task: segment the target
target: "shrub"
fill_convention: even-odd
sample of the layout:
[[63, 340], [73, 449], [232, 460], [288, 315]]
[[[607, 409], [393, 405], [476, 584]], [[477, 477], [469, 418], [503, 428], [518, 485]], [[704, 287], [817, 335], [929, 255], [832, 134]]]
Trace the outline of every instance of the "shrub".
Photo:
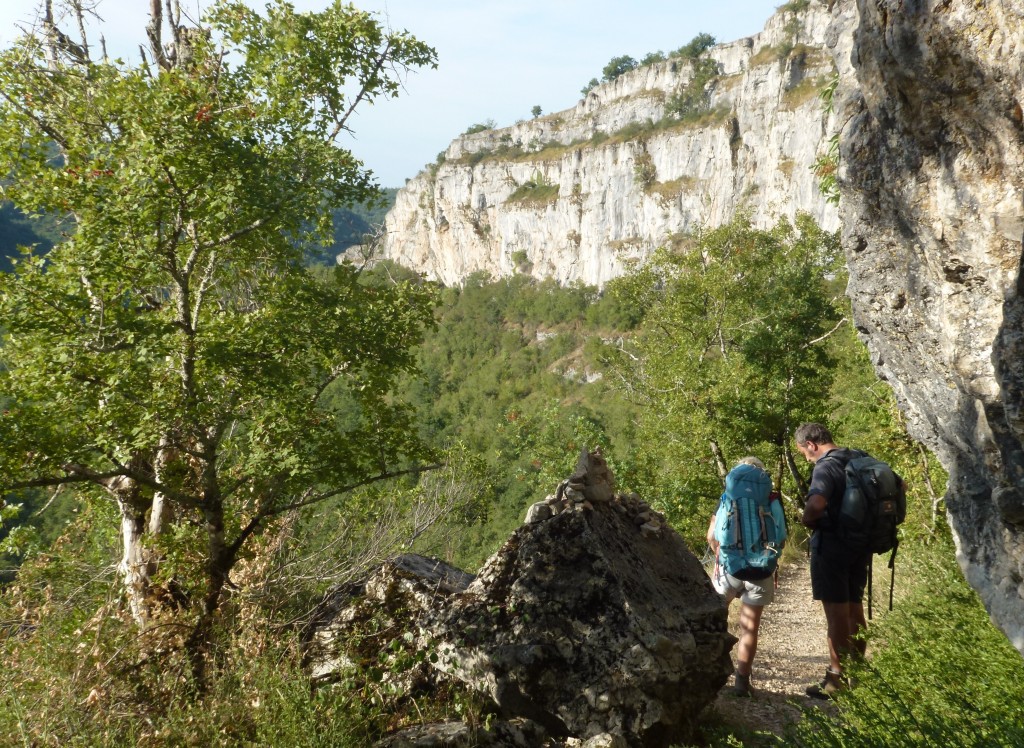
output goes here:
[[638, 64], [636, 60], [629, 56], [620, 56], [611, 59], [607, 65], [602, 69], [603, 80], [609, 82], [614, 80], [623, 74], [637, 68]]
[[666, 114], [681, 120], [687, 120], [701, 116], [710, 109], [710, 95], [709, 86], [717, 77], [718, 67], [716, 62], [707, 58], [694, 61], [692, 74], [689, 82], [666, 102]]
[[596, 78], [592, 78], [581, 90], [581, 95], [585, 97], [595, 88], [600, 85], [600, 81]]
[[777, 11], [785, 13], [798, 14], [808, 9], [810, 5], [810, 0], [792, 0], [784, 4], [779, 7]]
[[715, 45], [716, 41], [715, 37], [707, 33], [702, 32], [698, 34], [689, 42], [681, 47], [671, 55], [675, 57], [681, 57], [693, 60], [697, 58], [706, 50]]
[[839, 134], [837, 133], [830, 138], [828, 147], [825, 153], [819, 155], [810, 168], [819, 181], [819, 192], [824, 195], [829, 203], [838, 204], [840, 197], [838, 179], [839, 157]]
[[542, 206], [552, 203], [557, 199], [559, 191], [559, 184], [550, 184], [540, 172], [536, 172], [532, 178], [518, 187], [508, 198], [507, 202], [528, 206]]
[[646, 190], [656, 183], [657, 177], [656, 167], [649, 152], [643, 149], [635, 158], [634, 171], [634, 176], [637, 182]]
[[524, 266], [529, 264], [528, 253], [524, 250], [516, 250], [511, 253], [510, 258], [513, 266], [517, 267]]
[[489, 130], [495, 129], [497, 126], [496, 120], [491, 119], [486, 120], [486, 121], [472, 125], [464, 131], [463, 135], [469, 135]]

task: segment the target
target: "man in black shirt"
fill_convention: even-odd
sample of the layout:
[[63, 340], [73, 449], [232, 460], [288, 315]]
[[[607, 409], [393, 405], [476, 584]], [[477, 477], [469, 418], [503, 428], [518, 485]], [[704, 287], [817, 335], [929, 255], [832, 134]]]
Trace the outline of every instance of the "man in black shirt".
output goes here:
[[842, 656], [864, 654], [865, 642], [856, 636], [866, 625], [863, 602], [869, 567], [870, 552], [855, 552], [848, 549], [836, 532], [838, 512], [846, 486], [845, 467], [850, 459], [863, 453], [838, 447], [828, 429], [819, 423], [806, 423], [799, 426], [795, 433], [796, 444], [803, 457], [815, 464], [801, 522], [813, 531], [810, 544], [811, 581], [813, 598], [822, 602], [826, 619], [830, 665], [822, 682], [808, 687], [807, 695], [817, 698], [827, 699], [846, 685], [842, 677]]

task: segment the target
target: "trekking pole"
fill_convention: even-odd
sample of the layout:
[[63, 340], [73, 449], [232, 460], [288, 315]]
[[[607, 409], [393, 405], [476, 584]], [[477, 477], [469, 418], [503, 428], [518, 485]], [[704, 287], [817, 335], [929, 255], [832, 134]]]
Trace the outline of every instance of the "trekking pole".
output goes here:
[[893, 595], [895, 570], [894, 563], [899, 544], [898, 539], [895, 542], [892, 553], [891, 553], [888, 565], [891, 572], [889, 603], [889, 611], [893, 611]]
[[872, 620], [872, 599], [873, 565], [873, 556], [869, 556], [868, 575], [868, 620]]

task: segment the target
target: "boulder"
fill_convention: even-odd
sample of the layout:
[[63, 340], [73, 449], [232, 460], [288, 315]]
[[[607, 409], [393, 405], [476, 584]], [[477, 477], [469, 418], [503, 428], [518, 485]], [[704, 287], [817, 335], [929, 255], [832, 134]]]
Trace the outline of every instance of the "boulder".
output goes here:
[[[445, 604], [445, 599], [457, 592], [464, 591], [474, 577], [441, 561], [412, 554], [404, 554], [382, 564], [361, 582], [334, 588], [318, 607], [306, 632], [304, 657], [315, 687], [333, 681], [346, 669], [360, 664], [360, 653], [351, 651], [349, 634], [358, 629], [373, 658], [398, 638], [407, 643], [417, 632], [416, 621], [425, 617], [429, 611]], [[377, 621], [373, 628], [384, 633], [374, 636], [363, 636], [366, 625], [371, 620]], [[406, 673], [407, 681], [414, 677], [412, 673]], [[412, 688], [412, 682], [406, 682], [406, 688]], [[420, 686], [431, 687], [429, 682]]]
[[727, 631], [725, 609], [698, 561], [675, 530], [663, 525], [656, 534], [645, 532], [633, 519], [648, 509], [621, 493], [606, 503], [576, 504], [548, 519], [520, 527], [483, 568], [465, 593], [456, 595], [434, 625], [436, 638], [445, 641], [439, 665], [474, 689], [488, 693], [502, 716], [523, 716], [543, 725], [550, 734], [588, 739], [603, 734], [622, 735], [630, 746], [666, 746], [689, 738], [701, 711], [713, 700], [733, 669], [729, 652], [735, 640]]
[[308, 660], [315, 682], [328, 683], [346, 666], [367, 662], [409, 643], [430, 656], [414, 658], [418, 665], [400, 674], [382, 663], [391, 684], [414, 694], [461, 688], [484, 698], [484, 709], [496, 718], [485, 730], [456, 723], [423, 725], [389, 735], [380, 746], [537, 745], [563, 745], [614, 746], [666, 746], [689, 739], [701, 711], [712, 702], [732, 671], [730, 650], [736, 639], [727, 632], [726, 608], [684, 540], [635, 494], [613, 493], [614, 480], [599, 452], [582, 454], [579, 467], [530, 523], [520, 526], [474, 578], [439, 561], [408, 555], [387, 562], [359, 584], [337, 590], [319, 607], [308, 637]]
[[547, 739], [541, 727], [527, 720], [498, 721], [488, 727], [470, 725], [464, 722], [430, 723], [400, 730], [375, 743], [374, 748], [537, 748], [545, 744]]

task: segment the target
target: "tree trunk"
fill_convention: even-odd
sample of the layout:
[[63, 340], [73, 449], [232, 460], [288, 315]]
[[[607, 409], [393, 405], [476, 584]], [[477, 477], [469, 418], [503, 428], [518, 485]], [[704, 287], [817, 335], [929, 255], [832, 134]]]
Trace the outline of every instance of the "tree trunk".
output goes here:
[[121, 531], [123, 554], [117, 569], [123, 581], [126, 596], [132, 616], [140, 628], [145, 628], [151, 618], [150, 581], [151, 570], [149, 554], [143, 543], [146, 530], [146, 507], [139, 494], [138, 485], [133, 481], [124, 477], [113, 480], [107, 487], [117, 500], [121, 513]]
[[[154, 537], [161, 534], [171, 519], [169, 506], [166, 495], [162, 492], [156, 490], [153, 497], [149, 520], [149, 531]], [[169, 447], [170, 441], [166, 435], [161, 438], [154, 464], [154, 477], [157, 484], [162, 485], [164, 480], [167, 466], [174, 455], [174, 451]]]
[[204, 519], [207, 536], [206, 592], [197, 622], [186, 643], [186, 647], [191, 665], [194, 687], [198, 694], [204, 694], [207, 688], [206, 676], [207, 662], [214, 632], [213, 622], [221, 604], [223, 591], [235, 561], [235, 553], [225, 544], [223, 506], [218, 493], [213, 489], [204, 496]]
[[799, 470], [796, 464], [791, 450], [788, 441], [784, 442], [785, 458], [789, 468], [790, 473], [793, 478], [799, 492], [805, 499], [807, 494], [808, 484], [806, 480]]
[[728, 469], [725, 458], [718, 443], [714, 438], [709, 441], [711, 451], [713, 455], [721, 484], [724, 489], [726, 476], [728, 473]]

